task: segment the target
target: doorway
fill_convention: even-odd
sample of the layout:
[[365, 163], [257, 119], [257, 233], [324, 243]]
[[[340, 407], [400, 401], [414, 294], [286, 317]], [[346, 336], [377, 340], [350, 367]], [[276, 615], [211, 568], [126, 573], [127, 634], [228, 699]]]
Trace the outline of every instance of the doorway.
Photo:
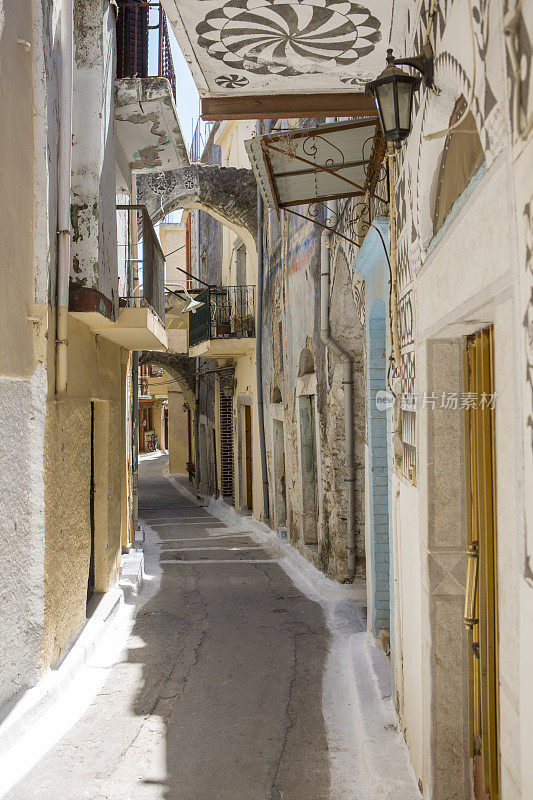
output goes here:
[[300, 395], [299, 401], [302, 489], [302, 508], [304, 543], [310, 545], [318, 545], [318, 531], [317, 518], [318, 514], [317, 491], [317, 463], [315, 409], [315, 395]]
[[139, 412], [140, 416], [139, 435], [139, 448], [141, 452], [146, 452], [148, 443], [148, 434], [153, 432], [153, 423], [152, 404], [148, 405], [144, 404], [140, 406]]
[[90, 553], [89, 568], [87, 590], [87, 603], [91, 599], [94, 594], [95, 588], [95, 404], [91, 401], [90, 408], [90, 489], [89, 494], [90, 516]]
[[187, 447], [188, 449], [187, 462], [186, 466], [190, 483], [194, 483], [195, 471], [194, 451], [193, 442], [193, 419], [192, 412], [189, 406], [187, 404]]
[[494, 359], [492, 327], [488, 327], [464, 339], [464, 386], [472, 402], [465, 411], [466, 477], [467, 514], [467, 584], [465, 596], [465, 623], [468, 633], [469, 698], [470, 738], [475, 800], [499, 800], [498, 678], [497, 582], [495, 467]]
[[251, 405], [244, 405], [244, 422], [245, 456], [245, 484], [246, 506], [251, 511], [253, 507], [253, 473], [252, 450], [252, 434], [251, 409]]
[[391, 531], [390, 520], [392, 487], [392, 461], [389, 449], [390, 423], [388, 419], [390, 411], [382, 406], [380, 399], [387, 396], [387, 330], [386, 305], [382, 298], [376, 298], [373, 304], [368, 318], [367, 337], [368, 442], [369, 448], [369, 466], [368, 477], [370, 516], [370, 551], [372, 606], [371, 621], [373, 636], [384, 642], [390, 635], [390, 623], [392, 598], [391, 561]]
[[273, 445], [274, 467], [274, 486], [275, 508], [275, 520], [276, 526], [281, 527], [285, 526], [287, 518], [286, 505], [286, 482], [285, 459], [284, 436], [284, 425], [281, 420], [273, 419]]
[[234, 463], [233, 440], [233, 396], [225, 386], [221, 388], [220, 399], [220, 436], [221, 458], [221, 489], [224, 499], [234, 505]]

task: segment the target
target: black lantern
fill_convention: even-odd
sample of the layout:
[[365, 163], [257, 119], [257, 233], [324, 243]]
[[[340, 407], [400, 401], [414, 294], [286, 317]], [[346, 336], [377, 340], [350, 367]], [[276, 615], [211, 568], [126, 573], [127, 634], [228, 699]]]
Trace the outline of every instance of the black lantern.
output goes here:
[[398, 68], [397, 64], [407, 64], [422, 73], [425, 85], [430, 88], [433, 84], [433, 53], [429, 42], [424, 47], [422, 54], [413, 58], [395, 59], [392, 54], [392, 48], [387, 51], [387, 67], [376, 79], [366, 85], [366, 93], [373, 96], [376, 104], [384, 138], [398, 145], [402, 141], [409, 135], [411, 127], [411, 115], [413, 95], [420, 85], [421, 78], [410, 75]]

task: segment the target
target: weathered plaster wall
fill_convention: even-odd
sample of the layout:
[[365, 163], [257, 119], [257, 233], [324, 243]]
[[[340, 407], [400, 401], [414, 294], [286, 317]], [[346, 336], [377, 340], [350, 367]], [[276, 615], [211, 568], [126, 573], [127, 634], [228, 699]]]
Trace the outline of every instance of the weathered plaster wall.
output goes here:
[[[521, 644], [530, 637], [532, 615], [527, 560], [523, 560], [524, 496], [532, 494], [522, 475], [522, 452], [518, 442], [524, 441], [526, 458], [531, 444], [526, 413], [521, 419], [519, 398], [530, 377], [523, 348], [524, 309], [528, 307], [531, 281], [519, 302], [519, 286], [528, 272], [527, 204], [531, 195], [527, 158], [520, 162], [527, 149], [525, 129], [531, 106], [531, 86], [512, 72], [512, 51], [529, 64], [532, 27], [519, 10], [519, 38], [504, 34], [504, 12], [507, 24], [513, 17], [514, 3], [472, 2], [473, 36], [470, 31], [468, 3], [440, 3], [432, 34], [439, 96], [426, 91], [417, 96], [412, 134], [397, 156], [398, 251], [401, 367], [403, 391], [460, 391], [462, 335], [494, 324], [496, 392], [496, 480], [499, 641], [499, 716], [501, 795], [504, 800], [527, 796], [531, 781], [521, 755], [530, 736], [532, 692], [519, 681], [517, 670]], [[465, 560], [463, 552], [465, 529], [463, 503], [466, 481], [463, 459], [462, 411], [424, 409], [416, 418], [416, 476], [413, 482], [400, 473], [394, 479], [395, 564], [397, 583], [395, 628], [397, 648], [395, 670], [397, 701], [415, 772], [427, 798], [462, 798], [470, 793], [470, 775], [467, 702], [465, 676], [467, 653], [462, 622]], [[446, 135], [428, 139], [426, 135], [446, 128], [459, 95], [472, 100], [471, 109], [486, 162], [458, 198], [440, 229], [434, 237], [433, 216]], [[406, 52], [416, 52], [425, 35], [426, 17], [415, 12], [415, 3], [397, 14], [393, 34], [403, 39]], [[516, 241], [522, 249], [522, 263], [517, 258]]]
[[[0, 305], [2, 324], [0, 332], [0, 374], [30, 378], [35, 369], [34, 340], [34, 324], [27, 318], [33, 316], [35, 299], [33, 254], [34, 250], [33, 228], [34, 192], [33, 172], [34, 142], [31, 132], [33, 127], [34, 77], [33, 54], [17, 44], [17, 38], [24, 36], [29, 42], [33, 40], [31, 3], [22, 8], [16, 2], [3, 2], [0, 34], [0, 80], [5, 118], [18, 123], [2, 126], [1, 166], [2, 170], [2, 192], [11, 199], [0, 216], [0, 234], [2, 243], [1, 270], [5, 278]], [[21, 144], [21, 131], [27, 131], [25, 141]]]
[[177, 223], [160, 223], [159, 228], [159, 233], [161, 245], [164, 253], [171, 255], [166, 259], [165, 270], [165, 285], [171, 285], [176, 282], [187, 283], [188, 278], [181, 270], [187, 270], [186, 253], [186, 227], [184, 222]]
[[74, 8], [74, 85], [71, 225], [72, 223], [72, 260], [71, 281], [82, 286], [98, 289], [118, 307], [117, 248], [116, 225], [116, 175], [114, 133], [115, 26], [115, 10], [108, 0], [76, 0]]
[[0, 600], [2, 611], [0, 622], [0, 704], [22, 689], [36, 682], [39, 672], [39, 654], [42, 637], [44, 608], [43, 574], [44, 560], [44, 507], [43, 440], [45, 416], [46, 374], [44, 367], [40, 366], [31, 378], [0, 377], [0, 416], [6, 422], [0, 444], [0, 473], [2, 477], [2, 489], [0, 497]]
[[[55, 159], [58, 86], [57, 79], [57, 23], [59, 3], [19, 3], [14, 0], [0, 2], [0, 84], [5, 120], [16, 120], [17, 124], [3, 124], [1, 133], [0, 170], [3, 197], [7, 199], [0, 221], [1, 242], [0, 271], [3, 289], [0, 300], [0, 414], [5, 424], [0, 450], [0, 473], [2, 477], [0, 499], [0, 599], [2, 606], [0, 625], [0, 705], [38, 680], [44, 610], [43, 574], [44, 570], [44, 496], [43, 453], [47, 383], [47, 302], [51, 267], [55, 258]], [[19, 43], [17, 38], [30, 42], [30, 49]], [[54, 339], [52, 326], [48, 339]]]
[[97, 407], [95, 422], [95, 464], [98, 468], [95, 502], [97, 513], [95, 545], [96, 575], [96, 591], [105, 591], [118, 580], [121, 548], [121, 456], [124, 432], [121, 416], [121, 398], [123, 390], [120, 348], [100, 337], [97, 341], [87, 326], [75, 319], [69, 318], [69, 335], [68, 395], [58, 401], [52, 396], [48, 400], [44, 457], [45, 473], [46, 538], [44, 587], [45, 591], [45, 616], [41, 663], [44, 668], [54, 663], [64, 650], [70, 638], [77, 632], [85, 617], [87, 586], [90, 550], [90, 506], [89, 501], [91, 466], [91, 399]]
[[[269, 215], [266, 235], [268, 266], [264, 289], [264, 341], [263, 350], [267, 445], [272, 508], [278, 506], [272, 488], [275, 484], [273, 442], [274, 420], [280, 421], [280, 403], [283, 411], [287, 504], [287, 524], [291, 541], [311, 560], [328, 574], [337, 578], [346, 577], [347, 507], [345, 489], [344, 395], [342, 385], [342, 365], [332, 354], [326, 354], [320, 335], [320, 232], [316, 226], [284, 213], [279, 223], [272, 211]], [[358, 569], [364, 572], [364, 437], [365, 413], [363, 359], [363, 327], [354, 303], [346, 260], [340, 256], [332, 264], [331, 333], [353, 356], [356, 445], [356, 532]], [[309, 392], [316, 397], [317, 507], [318, 546], [310, 549], [304, 543], [304, 516], [299, 417], [299, 395]], [[309, 376], [312, 372], [316, 389], [306, 388]]]
[[[359, 572], [364, 572], [365, 556], [364, 536], [365, 520], [364, 506], [365, 484], [364, 461], [364, 446], [366, 435], [365, 334], [359, 310], [356, 306], [352, 291], [352, 280], [344, 254], [339, 252], [331, 265], [330, 328], [332, 337], [352, 358], [354, 421], [355, 501], [356, 565]], [[329, 353], [328, 378], [329, 387], [327, 403], [326, 440], [329, 449], [324, 458], [324, 470], [328, 483], [326, 487], [332, 559], [335, 565], [334, 570], [339, 576], [345, 570], [347, 501], [345, 487], [345, 426], [343, 376], [342, 364]]]

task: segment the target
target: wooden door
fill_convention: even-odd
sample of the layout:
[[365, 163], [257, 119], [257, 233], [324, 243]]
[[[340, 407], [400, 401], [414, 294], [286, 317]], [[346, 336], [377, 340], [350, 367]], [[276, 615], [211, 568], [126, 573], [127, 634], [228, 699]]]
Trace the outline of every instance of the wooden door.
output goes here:
[[317, 546], [318, 540], [318, 508], [317, 485], [318, 480], [315, 415], [315, 395], [301, 395], [299, 399], [301, 457], [302, 500], [304, 543]]
[[252, 454], [252, 438], [251, 415], [251, 407], [245, 404], [244, 409], [245, 447], [245, 460], [246, 482], [246, 505], [251, 510], [253, 506], [253, 498], [252, 485], [253, 477]]
[[464, 347], [464, 383], [468, 399], [465, 422], [467, 481], [467, 584], [465, 600], [465, 623], [468, 633], [470, 730], [471, 734], [471, 755], [473, 760], [474, 796], [477, 800], [499, 800], [498, 685], [497, 584], [496, 555], [495, 472], [495, 436], [493, 330], [490, 326], [465, 339]]
[[222, 495], [234, 505], [234, 460], [233, 437], [233, 396], [226, 396], [222, 390], [220, 398], [220, 432], [221, 454], [221, 487]]

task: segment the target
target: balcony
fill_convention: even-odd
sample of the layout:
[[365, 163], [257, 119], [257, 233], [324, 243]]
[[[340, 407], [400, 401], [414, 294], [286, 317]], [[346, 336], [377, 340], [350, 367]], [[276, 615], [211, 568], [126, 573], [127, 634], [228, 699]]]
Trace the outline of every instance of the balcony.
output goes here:
[[[158, 68], [157, 77], [164, 77], [169, 81], [175, 100], [176, 94], [176, 80], [171, 50], [166, 16], [160, 3], [141, 0], [118, 0], [119, 11], [116, 28], [117, 42], [117, 78], [142, 78], [149, 77], [149, 57], [157, 34], [157, 56]], [[150, 37], [150, 31], [158, 32]]]
[[140, 205], [118, 205], [117, 210], [117, 223], [119, 254], [119, 284], [124, 293], [119, 300], [118, 314], [111, 301], [100, 292], [83, 286], [71, 285], [69, 305], [70, 314], [88, 326], [92, 332], [128, 350], [144, 350], [167, 351], [168, 342], [165, 327], [164, 275], [165, 261], [157, 236], [145, 207]]
[[[176, 81], [170, 46], [166, 16], [160, 3], [118, 0], [119, 10], [117, 21], [117, 74], [115, 98], [115, 127], [117, 143], [117, 164], [127, 186], [131, 171], [146, 173], [182, 168], [189, 164], [186, 146], [183, 139], [175, 105]], [[154, 64], [151, 75], [148, 64]]]
[[196, 300], [205, 304], [194, 313], [189, 314], [189, 357], [201, 356], [208, 358], [230, 358], [242, 356], [253, 352], [255, 348], [255, 286], [230, 286], [215, 288], [211, 287], [197, 294]]

